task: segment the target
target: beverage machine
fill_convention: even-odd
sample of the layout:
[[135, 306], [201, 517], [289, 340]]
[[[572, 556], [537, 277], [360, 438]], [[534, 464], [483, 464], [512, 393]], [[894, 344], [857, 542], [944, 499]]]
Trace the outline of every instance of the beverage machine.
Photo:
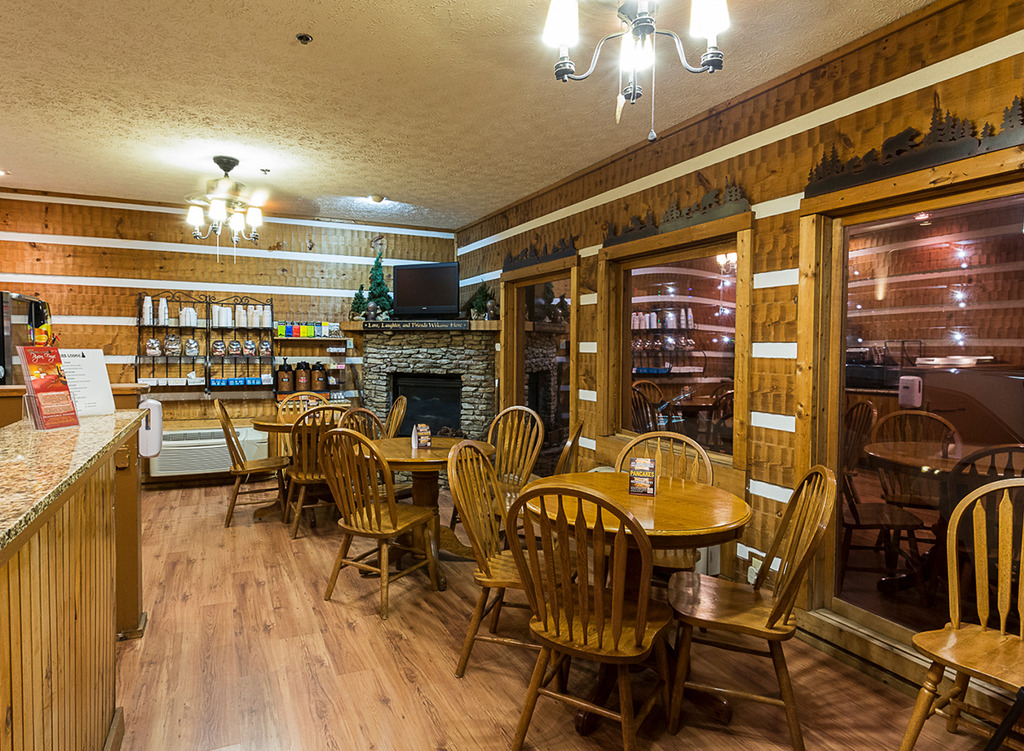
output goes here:
[[15, 367], [14, 359], [17, 353], [16, 346], [43, 346], [51, 343], [52, 336], [50, 311], [48, 304], [40, 299], [2, 290], [0, 294], [0, 317], [0, 381], [1, 385], [23, 384], [24, 380], [20, 367]]

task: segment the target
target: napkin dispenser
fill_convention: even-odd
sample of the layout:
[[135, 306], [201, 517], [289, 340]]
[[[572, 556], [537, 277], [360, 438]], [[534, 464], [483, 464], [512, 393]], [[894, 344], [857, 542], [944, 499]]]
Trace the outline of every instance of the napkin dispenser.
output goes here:
[[901, 408], [919, 409], [922, 405], [923, 393], [922, 378], [917, 376], [901, 376], [899, 380], [898, 395], [898, 403]]

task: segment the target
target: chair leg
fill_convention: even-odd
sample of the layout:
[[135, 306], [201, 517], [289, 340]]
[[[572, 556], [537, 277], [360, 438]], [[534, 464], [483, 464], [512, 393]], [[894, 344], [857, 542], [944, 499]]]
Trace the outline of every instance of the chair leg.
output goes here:
[[343, 565], [343, 562], [348, 553], [353, 537], [350, 533], [343, 536], [337, 557], [334, 564], [324, 596], [324, 600], [330, 600], [340, 571]]
[[540, 689], [551, 654], [550, 647], [543, 647], [540, 653], [527, 691], [527, 695], [512, 745], [512, 751], [521, 751], [534, 712]]
[[622, 727], [623, 747], [624, 751], [634, 751], [636, 746], [636, 728], [630, 678], [630, 665], [620, 664], [618, 668], [618, 680], [620, 711], [620, 719]]
[[499, 620], [503, 604], [505, 593], [505, 588], [501, 588], [496, 591], [496, 603], [492, 615], [489, 629], [492, 634], [497, 633]]
[[224, 526], [229, 528], [233, 514], [243, 477], [240, 475], [237, 476], [229, 503]]
[[852, 540], [853, 530], [853, 526], [845, 525], [840, 555], [840, 566], [838, 574], [838, 591], [841, 592], [845, 577]]
[[278, 500], [283, 504], [285, 502], [287, 486], [284, 470], [280, 469], [276, 471], [276, 476], [278, 484], [279, 496]]
[[945, 669], [943, 665], [933, 662], [928, 671], [918, 695], [910, 721], [900, 746], [900, 751], [911, 751], [914, 747], [925, 722], [931, 713], [937, 694], [938, 686], [941, 681]]
[[[963, 701], [967, 692], [970, 676], [962, 671], [958, 671], [954, 681], [954, 687], [950, 697]], [[960, 706], [950, 703], [948, 710], [948, 714], [946, 730], [952, 734], [957, 732], [961, 711]]]
[[298, 496], [295, 506], [291, 532], [291, 538], [295, 539], [297, 535], [299, 526], [301, 519], [301, 513], [303, 508], [307, 490], [307, 486], [304, 484], [299, 487]]
[[681, 724], [680, 720], [682, 703], [686, 681], [688, 677], [691, 644], [693, 627], [681, 622], [676, 644], [677, 660], [669, 709], [669, 732], [674, 735], [679, 731]]
[[[568, 682], [572, 659], [570, 655], [564, 655], [562, 661], [559, 666], [559, 671], [557, 677], [557, 688], [560, 693], [564, 694], [568, 694]], [[556, 653], [556, 660], [558, 656]]]
[[781, 697], [784, 703], [794, 751], [804, 751], [804, 745], [798, 717], [795, 697], [792, 687], [781, 643], [777, 641], [769, 641], [768, 644], [780, 687]]
[[288, 521], [292, 510], [293, 496], [297, 486], [298, 485], [294, 481], [289, 484], [285, 498], [285, 501], [282, 513], [282, 519], [286, 524]]
[[387, 540], [382, 539], [379, 544], [379, 561], [380, 573], [381, 595], [381, 619], [386, 620], [389, 614], [388, 605], [389, 571], [389, 546]]
[[480, 626], [489, 596], [490, 588], [483, 587], [473, 612], [467, 633], [454, 676], [461, 678], [464, 675], [472, 649], [474, 645], [476, 635]]

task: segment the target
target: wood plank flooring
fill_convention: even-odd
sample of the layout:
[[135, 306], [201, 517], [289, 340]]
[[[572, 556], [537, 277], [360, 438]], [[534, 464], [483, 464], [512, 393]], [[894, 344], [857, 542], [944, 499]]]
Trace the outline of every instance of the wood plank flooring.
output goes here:
[[[452, 673], [476, 596], [470, 561], [443, 560], [450, 587], [446, 592], [431, 592], [426, 575], [414, 574], [391, 585], [391, 619], [379, 621], [379, 582], [343, 570], [332, 602], [321, 598], [340, 538], [331, 522], [293, 541], [277, 517], [253, 523], [251, 506], [236, 513], [231, 529], [223, 528], [227, 486], [151, 491], [143, 493], [144, 602], [150, 621], [144, 638], [119, 644], [117, 703], [125, 708], [126, 751], [188, 751], [289, 749], [355, 751], [489, 751], [509, 748], [535, 653], [478, 643], [463, 680]], [[908, 697], [794, 640], [786, 646], [808, 749], [892, 749], [897, 747], [913, 703]], [[783, 712], [762, 705], [736, 703], [732, 725], [723, 727], [687, 704], [687, 725], [675, 738], [667, 734], [660, 709], [639, 729], [639, 749], [791, 749]], [[588, 738], [576, 736], [568, 706], [541, 699], [527, 739], [528, 748], [541, 749], [621, 749], [618, 726], [606, 721]], [[694, 674], [697, 679], [728, 681], [765, 692], [774, 684], [769, 662], [741, 656], [704, 655], [694, 652]], [[979, 750], [984, 744], [971, 736], [946, 734], [941, 720], [928, 722], [917, 749]], [[523, 629], [525, 614], [513, 608], [502, 615], [502, 631]], [[585, 686], [595, 671], [573, 664], [573, 686]], [[637, 695], [644, 695], [648, 686], [637, 676]]]

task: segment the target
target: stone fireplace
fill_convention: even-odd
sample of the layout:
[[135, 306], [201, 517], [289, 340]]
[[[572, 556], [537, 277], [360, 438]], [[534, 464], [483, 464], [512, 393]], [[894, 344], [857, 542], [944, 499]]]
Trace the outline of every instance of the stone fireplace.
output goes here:
[[[458, 377], [458, 425], [451, 426], [462, 430], [473, 439], [485, 434], [496, 411], [495, 364], [495, 347], [496, 331], [364, 330], [363, 347], [363, 405], [380, 415], [386, 414], [396, 393], [396, 383], [405, 388], [417, 388], [415, 376], [434, 376], [452, 386]], [[408, 426], [417, 421], [430, 421], [430, 416], [444, 420], [439, 414], [450, 415], [451, 411], [439, 412], [436, 402], [429, 393], [430, 383], [424, 379], [416, 395], [406, 394], [410, 401], [404, 426], [408, 435]], [[433, 396], [440, 396], [440, 389], [436, 389]]]
[[560, 350], [561, 343], [566, 339], [564, 334], [554, 333], [526, 332], [524, 355], [525, 391], [522, 403], [534, 410], [539, 414], [545, 427], [545, 444], [559, 444], [564, 438], [563, 420], [559, 414], [560, 406], [559, 392], [560, 382], [559, 367], [568, 368], [564, 351]]

